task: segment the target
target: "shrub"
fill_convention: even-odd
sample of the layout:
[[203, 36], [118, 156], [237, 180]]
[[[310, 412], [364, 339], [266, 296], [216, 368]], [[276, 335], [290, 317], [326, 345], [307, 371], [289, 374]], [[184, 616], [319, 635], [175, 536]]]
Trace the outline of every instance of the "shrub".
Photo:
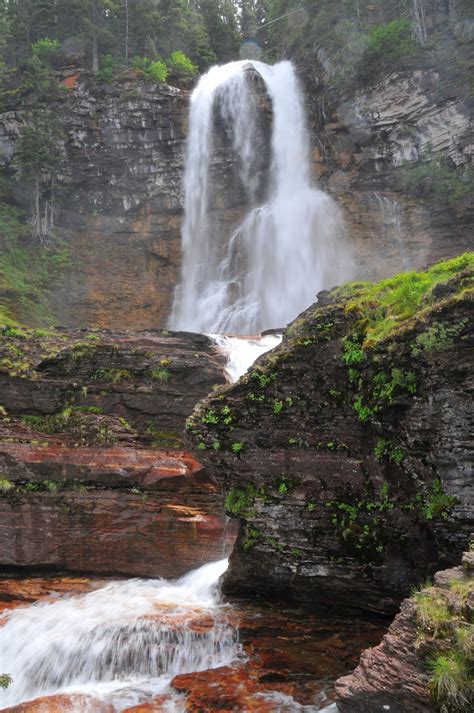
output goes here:
[[367, 53], [373, 56], [379, 56], [388, 59], [396, 59], [411, 54], [415, 51], [415, 45], [412, 34], [411, 21], [407, 18], [398, 18], [386, 24], [374, 27], [369, 33]]
[[456, 167], [448, 162], [424, 156], [420, 162], [404, 164], [400, 170], [399, 179], [401, 188], [405, 191], [414, 195], [432, 199], [440, 202], [444, 205], [454, 205], [473, 194], [474, 188], [474, 170], [472, 166]]
[[115, 59], [112, 54], [101, 55], [100, 68], [96, 75], [96, 77], [98, 80], [107, 82], [112, 80], [116, 69], [116, 63]]
[[44, 62], [51, 62], [61, 49], [61, 44], [59, 40], [51, 40], [48, 38], [44, 38], [31, 45], [32, 54], [37, 57]]
[[145, 77], [152, 79], [159, 83], [165, 83], [168, 75], [168, 69], [165, 63], [161, 60], [152, 61], [145, 57], [135, 56], [132, 61], [132, 67]]
[[191, 81], [198, 73], [198, 67], [194, 65], [187, 55], [180, 51], [174, 51], [171, 55], [168, 61], [168, 66], [171, 73], [179, 80], [185, 82]]

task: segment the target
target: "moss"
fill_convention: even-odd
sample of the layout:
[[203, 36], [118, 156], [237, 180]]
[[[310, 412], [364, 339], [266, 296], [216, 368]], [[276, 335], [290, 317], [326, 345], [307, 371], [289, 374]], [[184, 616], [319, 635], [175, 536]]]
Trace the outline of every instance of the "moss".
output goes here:
[[227, 494], [225, 501], [225, 510], [233, 516], [239, 516], [252, 507], [257, 499], [264, 499], [265, 495], [263, 490], [258, 490], [252, 482], [245, 488], [231, 488]]
[[335, 296], [346, 299], [345, 312], [353, 317], [353, 334], [344, 339], [344, 352], [349, 341], [357, 342], [362, 350], [372, 347], [391, 336], [401, 328], [413, 323], [413, 318], [423, 319], [424, 314], [438, 301], [434, 290], [438, 285], [451, 281], [453, 296], [459, 296], [473, 286], [474, 252], [465, 254], [439, 263], [424, 271], [403, 273], [375, 284], [361, 283], [350, 284], [335, 292]]

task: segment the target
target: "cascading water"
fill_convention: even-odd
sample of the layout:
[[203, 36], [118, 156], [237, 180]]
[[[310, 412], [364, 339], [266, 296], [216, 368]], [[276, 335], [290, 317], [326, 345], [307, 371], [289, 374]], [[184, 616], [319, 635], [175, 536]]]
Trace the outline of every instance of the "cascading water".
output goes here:
[[111, 583], [95, 591], [15, 610], [8, 614], [6, 623], [0, 628], [1, 671], [8, 671], [14, 681], [5, 692], [0, 691], [0, 708], [40, 696], [66, 692], [91, 694], [112, 702], [117, 711], [138, 703], [143, 699], [166, 691], [173, 676], [229, 664], [239, 655], [238, 634], [226, 617], [226, 609], [219, 604], [217, 583], [227, 566], [227, 559], [201, 567], [174, 582], [162, 580], [131, 580]]
[[[310, 152], [302, 96], [293, 67], [288, 61], [271, 66], [258, 62], [242, 61], [211, 69], [199, 82], [192, 96], [185, 176], [185, 215], [182, 232], [183, 259], [181, 284], [176, 291], [169, 327], [200, 332], [226, 332], [234, 334], [249, 334], [283, 326], [314, 301], [317, 290], [331, 286], [349, 275], [347, 248], [343, 243], [344, 227], [339, 208], [327, 194], [312, 187], [309, 159]], [[232, 147], [238, 159], [241, 180], [249, 208], [242, 222], [229, 234], [224, 231], [215, 238], [210, 225], [210, 206], [213, 187], [210, 180], [216, 104], [232, 134]], [[248, 68], [258, 72], [272, 101], [273, 116], [270, 177], [265, 204], [256, 206], [255, 133], [258, 122], [258, 106], [248, 80]]]

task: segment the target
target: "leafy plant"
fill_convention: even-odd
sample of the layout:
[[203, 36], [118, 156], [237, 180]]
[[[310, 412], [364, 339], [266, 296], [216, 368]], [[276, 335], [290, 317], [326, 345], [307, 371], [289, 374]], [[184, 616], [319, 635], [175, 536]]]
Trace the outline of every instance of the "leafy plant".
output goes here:
[[441, 480], [439, 478], [434, 481], [429, 499], [425, 504], [423, 508], [423, 512], [427, 520], [431, 520], [440, 518], [444, 519], [448, 519], [450, 513], [457, 501], [457, 499], [453, 496], [446, 494], [442, 486]]
[[4, 690], [8, 688], [12, 683], [13, 681], [12, 677], [8, 674], [0, 674], [0, 688], [4, 689]]
[[145, 57], [137, 56], [132, 59], [132, 67], [144, 76], [153, 80], [159, 83], [165, 83], [168, 75], [168, 69], [165, 62], [158, 60], [152, 61]]
[[194, 64], [192, 62], [187, 55], [180, 51], [174, 51], [171, 55], [167, 63], [170, 71], [179, 81], [188, 82], [192, 80], [198, 73], [198, 67]]

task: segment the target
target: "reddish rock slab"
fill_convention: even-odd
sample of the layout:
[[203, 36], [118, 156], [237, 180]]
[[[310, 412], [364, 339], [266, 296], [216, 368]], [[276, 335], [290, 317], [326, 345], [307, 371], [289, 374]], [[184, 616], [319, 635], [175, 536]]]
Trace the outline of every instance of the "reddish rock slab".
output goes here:
[[13, 609], [31, 604], [41, 599], [47, 599], [58, 598], [66, 594], [72, 595], [85, 593], [102, 584], [100, 581], [77, 577], [64, 577], [46, 578], [37, 577], [28, 579], [12, 578], [0, 578], [0, 626], [4, 623], [7, 612]]
[[168, 713], [170, 709], [169, 704], [172, 700], [171, 696], [163, 695], [159, 695], [151, 701], [140, 704], [123, 710], [122, 713]]
[[[230, 547], [235, 537], [235, 529], [227, 525], [225, 516], [220, 514], [221, 502], [219, 496], [196, 485], [184, 493], [132, 492], [121, 489], [89, 489], [85, 492], [69, 489], [61, 489], [57, 492], [29, 492], [15, 493], [10, 499], [0, 498], [0, 551], [2, 555], [2, 565], [18, 570], [22, 568], [94, 574], [154, 577], [178, 577], [206, 562], [222, 559], [226, 547]], [[184, 496], [193, 506], [183, 505]]]
[[14, 706], [2, 709], [2, 713], [115, 713], [115, 709], [112, 705], [91, 696], [75, 694], [69, 695], [59, 695], [43, 697]]
[[[192, 455], [186, 452], [114, 446], [105, 448], [93, 447], [72, 448], [53, 445], [37, 445], [29, 443], [17, 443], [1, 442], [0, 453], [8, 455], [20, 464], [24, 464], [29, 470], [33, 480], [39, 477], [46, 477], [53, 479], [60, 477], [83, 482], [93, 482], [99, 485], [108, 485], [121, 484], [125, 481], [132, 481], [150, 487], [164, 479], [193, 476], [203, 468]], [[25, 472], [18, 468], [17, 479], [25, 478]], [[14, 474], [10, 477], [14, 480]]]

